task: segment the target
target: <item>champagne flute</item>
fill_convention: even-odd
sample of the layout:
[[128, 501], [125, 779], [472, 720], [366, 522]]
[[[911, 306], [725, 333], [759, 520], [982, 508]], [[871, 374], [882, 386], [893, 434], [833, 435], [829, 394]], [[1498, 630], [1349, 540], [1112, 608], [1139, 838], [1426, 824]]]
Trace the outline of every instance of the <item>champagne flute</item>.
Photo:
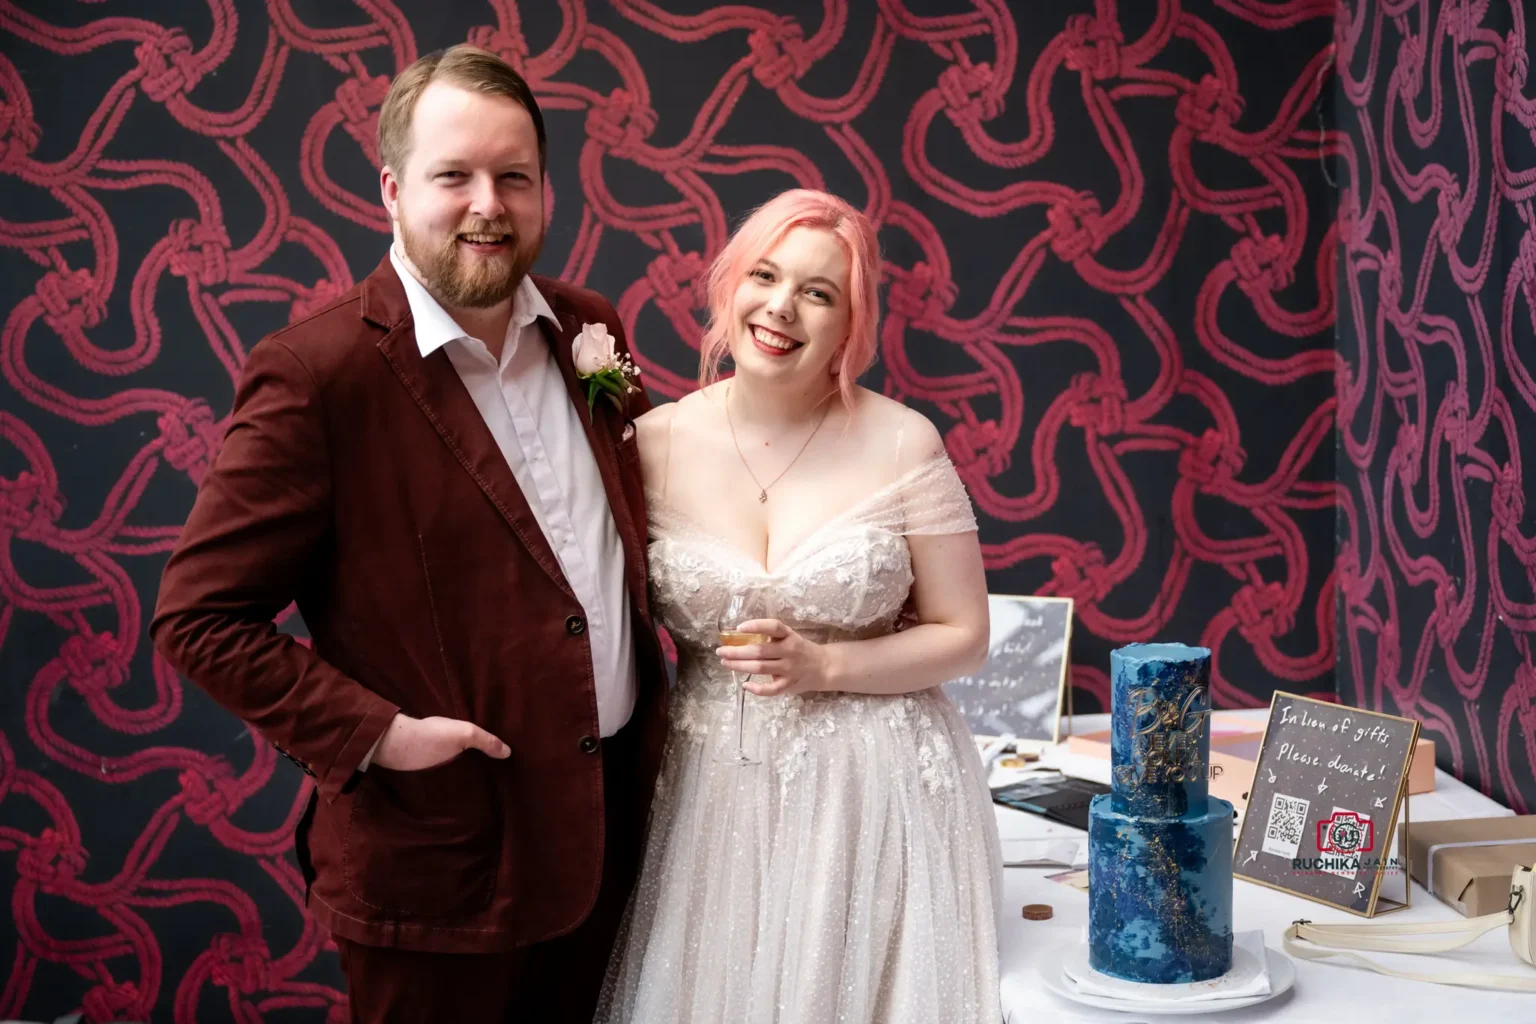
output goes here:
[[[732, 593], [718, 620], [718, 638], [721, 646], [743, 646], [769, 643], [771, 638], [766, 634], [746, 632], [739, 629], [740, 624], [751, 619], [765, 617], [766, 606], [760, 595], [750, 589], [735, 589]], [[731, 674], [737, 697], [735, 750], [719, 754], [713, 759], [719, 763], [742, 766], [759, 764], [761, 762], [747, 754], [744, 746], [745, 678], [733, 670]]]

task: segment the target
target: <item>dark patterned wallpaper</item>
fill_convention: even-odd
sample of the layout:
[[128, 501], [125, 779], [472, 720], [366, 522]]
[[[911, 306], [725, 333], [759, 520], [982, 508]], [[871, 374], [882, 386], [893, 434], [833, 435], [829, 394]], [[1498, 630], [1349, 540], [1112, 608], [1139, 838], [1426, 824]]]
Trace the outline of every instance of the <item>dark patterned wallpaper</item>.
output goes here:
[[1340, 254], [1339, 373], [1339, 692], [1342, 700], [1420, 719], [1441, 765], [1522, 814], [1536, 809], [1536, 681], [1532, 645], [1536, 622], [1536, 509], [1526, 507], [1525, 466], [1535, 467], [1536, 391], [1536, 251], [1531, 202], [1536, 193], [1536, 103], [1528, 82], [1531, 8], [1517, 0], [1352, 4], [1343, 5], [1337, 27], [1338, 185]]
[[[1135, 638], [1209, 643], [1219, 705], [1263, 704], [1274, 687], [1331, 695], [1340, 612], [1334, 575], [1336, 383], [1367, 377], [1333, 341], [1339, 239], [1323, 157], [1345, 147], [1323, 136], [1334, 95], [1334, 0], [830, 1], [725, 7], [691, 0], [526, 3], [363, 0], [0, 2], [0, 681], [0, 864], [14, 929], [0, 929], [0, 1017], [272, 1021], [339, 1019], [336, 960], [304, 915], [289, 841], [306, 785], [274, 752], [153, 657], [143, 628], [161, 567], [219, 439], [243, 355], [258, 337], [351, 286], [385, 251], [373, 125], [389, 77], [422, 52], [468, 38], [505, 54], [532, 82], [549, 117], [552, 225], [540, 270], [599, 288], [617, 303], [658, 401], [691, 388], [699, 330], [697, 275], [742, 212], [793, 184], [837, 190], [877, 219], [886, 256], [881, 360], [865, 382], [926, 411], [940, 427], [980, 509], [992, 590], [1076, 597], [1074, 673], [1080, 711], [1106, 699], [1108, 649]], [[1350, 508], [1401, 501], [1358, 475], [1348, 455]], [[1460, 252], [1475, 261], [1484, 213], [1475, 213]], [[1381, 586], [1351, 606], [1392, 607]]]

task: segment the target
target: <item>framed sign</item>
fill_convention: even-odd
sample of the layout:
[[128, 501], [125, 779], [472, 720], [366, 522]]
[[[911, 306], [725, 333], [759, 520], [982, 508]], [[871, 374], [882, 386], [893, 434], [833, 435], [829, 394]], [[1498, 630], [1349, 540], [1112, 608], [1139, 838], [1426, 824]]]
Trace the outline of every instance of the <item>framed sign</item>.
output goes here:
[[1407, 773], [1421, 724], [1415, 720], [1324, 702], [1277, 690], [1273, 698], [1234, 858], [1234, 876], [1367, 917], [1406, 907], [1409, 897], [1407, 853]]
[[974, 734], [981, 736], [1011, 735], [1020, 739], [1058, 741], [1063, 700], [1066, 689], [1073, 606], [1072, 598], [1004, 595], [989, 595], [990, 628], [989, 657], [980, 672], [947, 682], [944, 687]]

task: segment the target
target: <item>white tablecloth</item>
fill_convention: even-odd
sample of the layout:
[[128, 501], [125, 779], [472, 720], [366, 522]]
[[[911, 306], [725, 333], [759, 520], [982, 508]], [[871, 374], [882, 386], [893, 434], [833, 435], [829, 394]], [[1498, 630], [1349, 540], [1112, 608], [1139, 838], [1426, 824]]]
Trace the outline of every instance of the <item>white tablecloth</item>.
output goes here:
[[[1294, 1022], [1298, 1024], [1445, 1021], [1461, 1024], [1536, 1021], [1536, 995], [1494, 992], [1395, 979], [1350, 966], [1294, 959], [1297, 977], [1292, 991], [1258, 1006], [1200, 1016], [1213, 1024], [1232, 1022]], [[1152, 1018], [1089, 1008], [1059, 998], [1044, 990], [1035, 968], [1043, 950], [1068, 938], [1078, 942], [1087, 921], [1088, 895], [1047, 877], [1066, 868], [1010, 868], [1005, 870], [1005, 901], [1000, 939], [1002, 1005], [1006, 1024], [1060, 1024], [1083, 1021], [1114, 1021], [1129, 1024]], [[1234, 882], [1234, 928], [1262, 928], [1269, 948], [1283, 952], [1281, 935], [1293, 920], [1303, 917], [1316, 922], [1364, 922], [1357, 916], [1239, 879]], [[1531, 971], [1514, 957], [1504, 930], [1495, 930], [1461, 951], [1436, 957], [1372, 953], [1381, 963], [1410, 970]], [[1435, 792], [1410, 796], [1410, 823], [1445, 819], [1507, 815], [1513, 812], [1438, 770]], [[1080, 831], [1014, 809], [994, 806], [1003, 839], [1083, 835]], [[1410, 907], [1375, 919], [1393, 922], [1462, 920], [1461, 916], [1414, 883]], [[1059, 748], [1046, 754], [1047, 761], [1072, 773], [1108, 782], [1108, 765], [1066, 754]], [[1020, 908], [1027, 903], [1050, 903], [1055, 911], [1052, 921], [1023, 921]], [[1072, 730], [1079, 733], [1108, 728], [1107, 715], [1077, 716]], [[1266, 719], [1268, 708], [1218, 715]], [[994, 773], [993, 784], [1005, 781], [1008, 772]]]

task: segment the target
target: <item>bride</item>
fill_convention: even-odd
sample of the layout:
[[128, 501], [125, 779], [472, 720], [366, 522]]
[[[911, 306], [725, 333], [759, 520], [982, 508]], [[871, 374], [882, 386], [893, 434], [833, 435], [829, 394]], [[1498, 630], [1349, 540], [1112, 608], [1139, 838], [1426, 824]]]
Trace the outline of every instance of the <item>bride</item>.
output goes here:
[[[668, 747], [653, 807], [642, 874], [610, 963], [597, 1021], [642, 1024], [996, 1023], [999, 1019], [996, 923], [1002, 871], [993, 813], [975, 743], [938, 684], [978, 668], [986, 656], [989, 626], [983, 566], [971, 504], [934, 427], [923, 415], [854, 383], [875, 355], [879, 262], [874, 232], [866, 218], [835, 196], [796, 189], [759, 208], [730, 240], [711, 271], [702, 389], [642, 416], [636, 428], [647, 493], [653, 602], [680, 655]], [[720, 630], [736, 627], [759, 642], [721, 647]], [[741, 623], [725, 614], [733, 594], [746, 596]], [[728, 354], [736, 373], [721, 381], [716, 368]], [[749, 764], [733, 763], [739, 736]]]

